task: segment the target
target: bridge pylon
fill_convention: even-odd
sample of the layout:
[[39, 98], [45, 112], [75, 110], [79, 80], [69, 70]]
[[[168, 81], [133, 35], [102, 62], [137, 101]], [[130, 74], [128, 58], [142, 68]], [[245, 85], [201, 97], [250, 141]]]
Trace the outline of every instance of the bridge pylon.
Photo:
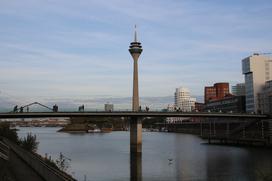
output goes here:
[[142, 152], [142, 122], [141, 118], [135, 117], [131, 117], [130, 122], [130, 152], [133, 154], [141, 154]]
[[269, 136], [269, 144], [272, 145], [272, 119], [270, 119], [269, 122], [269, 134], [268, 132]]

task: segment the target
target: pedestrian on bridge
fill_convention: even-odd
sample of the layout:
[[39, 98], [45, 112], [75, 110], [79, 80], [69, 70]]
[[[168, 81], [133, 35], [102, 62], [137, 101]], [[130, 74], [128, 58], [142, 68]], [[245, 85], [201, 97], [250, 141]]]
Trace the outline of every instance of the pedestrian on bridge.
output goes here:
[[53, 107], [53, 112], [58, 112], [58, 106], [55, 104]]
[[78, 111], [80, 112], [84, 112], [84, 104], [81, 106], [79, 106]]
[[18, 110], [18, 105], [16, 105], [15, 107], [14, 105], [13, 111], [15, 114]]
[[20, 109], [20, 113], [23, 113], [23, 107], [21, 105]]

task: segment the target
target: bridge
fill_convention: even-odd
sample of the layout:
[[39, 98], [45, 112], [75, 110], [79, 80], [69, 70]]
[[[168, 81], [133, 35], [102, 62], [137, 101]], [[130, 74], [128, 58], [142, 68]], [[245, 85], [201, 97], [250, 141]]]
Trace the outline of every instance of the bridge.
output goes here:
[[141, 153], [142, 149], [142, 119], [146, 117], [179, 117], [202, 118], [213, 118], [232, 119], [246, 121], [248, 125], [254, 122], [271, 119], [269, 115], [257, 114], [243, 114], [227, 113], [193, 112], [144, 112], [138, 111], [140, 112], [131, 111], [109, 112], [102, 111], [100, 112], [24, 112], [16, 113], [12, 112], [6, 113], [0, 113], [0, 119], [5, 119], [28, 118], [44, 118], [55, 117], [53, 118], [62, 117], [128, 117], [130, 121], [130, 149], [132, 153]]
[[0, 119], [21, 118], [38, 118], [59, 117], [191, 117], [212, 118], [236, 118], [257, 119], [269, 119], [270, 117], [269, 115], [259, 114], [240, 114], [220, 113], [192, 112], [140, 112], [126, 111], [114, 112], [97, 111], [93, 112], [38, 112], [16, 113], [0, 113]]

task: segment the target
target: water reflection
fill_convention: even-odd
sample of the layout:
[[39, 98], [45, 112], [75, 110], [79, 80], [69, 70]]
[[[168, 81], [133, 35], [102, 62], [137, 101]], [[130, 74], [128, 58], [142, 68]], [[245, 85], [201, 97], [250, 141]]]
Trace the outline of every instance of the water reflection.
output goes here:
[[83, 181], [85, 176], [86, 180], [105, 181], [111, 180], [118, 181], [140, 181], [144, 180], [153, 181], [163, 181], [200, 180], [204, 181], [217, 180], [223, 181], [232, 180], [263, 180], [258, 178], [263, 175], [271, 175], [272, 161], [271, 150], [249, 148], [241, 147], [222, 146], [202, 144], [206, 142], [196, 136], [183, 134], [169, 133], [143, 132], [143, 139], [142, 156], [130, 155], [130, 132], [114, 132], [106, 134], [74, 134], [58, 133], [56, 128], [20, 128], [19, 136], [26, 136], [29, 131], [36, 134], [37, 138], [40, 143], [38, 152], [43, 156], [46, 152], [55, 159], [61, 152], [72, 159], [70, 170], [78, 181]]
[[130, 153], [130, 181], [142, 181], [142, 154], [140, 153]]

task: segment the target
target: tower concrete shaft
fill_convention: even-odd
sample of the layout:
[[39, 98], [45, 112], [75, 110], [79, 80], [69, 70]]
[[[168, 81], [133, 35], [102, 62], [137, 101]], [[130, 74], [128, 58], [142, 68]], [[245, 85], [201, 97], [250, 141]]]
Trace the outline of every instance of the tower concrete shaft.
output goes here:
[[133, 90], [132, 107], [132, 111], [139, 111], [139, 95], [138, 78], [138, 59], [142, 51], [142, 47], [140, 42], [137, 41], [137, 34], [136, 27], [135, 25], [135, 30], [134, 41], [132, 42], [131, 43], [129, 47], [129, 51], [133, 59], [134, 63], [133, 80]]
[[131, 55], [133, 56], [134, 63], [133, 74], [133, 90], [132, 107], [132, 111], [138, 111], [139, 109], [139, 95], [138, 78], [138, 59], [139, 55], [135, 54]]
[[[138, 60], [140, 55], [142, 51], [142, 47], [140, 42], [137, 41], [137, 36], [136, 25], [135, 28], [134, 41], [132, 42], [131, 43], [129, 47], [129, 51], [133, 59], [134, 64], [133, 69], [134, 67], [133, 76], [133, 88], [132, 107], [132, 111], [139, 111], [139, 96], [138, 77]], [[141, 155], [142, 149], [142, 123], [141, 119], [136, 117], [132, 117], [130, 121], [130, 151], [132, 155]]]

